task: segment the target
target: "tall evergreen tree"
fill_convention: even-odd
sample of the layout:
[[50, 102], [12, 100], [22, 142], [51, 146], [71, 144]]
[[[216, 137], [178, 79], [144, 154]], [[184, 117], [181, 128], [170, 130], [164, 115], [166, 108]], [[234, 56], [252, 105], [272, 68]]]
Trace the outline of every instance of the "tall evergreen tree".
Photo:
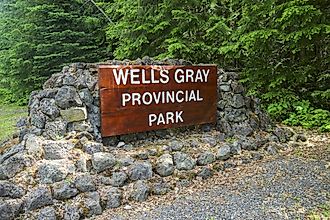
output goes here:
[[5, 85], [24, 99], [26, 94], [32, 90], [41, 86], [42, 82], [52, 74], [60, 70], [63, 65], [77, 61], [82, 62], [93, 62], [101, 60], [106, 56], [106, 45], [104, 33], [104, 21], [98, 17], [91, 16], [97, 10], [87, 6], [87, 10], [92, 10], [93, 13], [89, 14], [85, 11], [86, 7], [82, 1], [74, 0], [69, 1], [59, 0], [22, 0], [12, 1], [10, 0], [4, 4], [4, 8], [1, 13], [4, 24], [5, 37], [0, 40], [2, 47], [0, 57], [1, 66], [0, 71], [3, 81], [2, 85]]

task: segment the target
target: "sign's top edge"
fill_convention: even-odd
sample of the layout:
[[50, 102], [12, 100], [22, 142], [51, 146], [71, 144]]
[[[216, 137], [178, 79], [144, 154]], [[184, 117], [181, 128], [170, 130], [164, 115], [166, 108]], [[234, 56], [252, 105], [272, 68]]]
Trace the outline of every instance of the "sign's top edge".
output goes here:
[[160, 67], [158, 66], [169, 67], [196, 67], [201, 66], [199, 67], [207, 66], [216, 67], [219, 65], [215, 64], [204, 64], [186, 65], [178, 65], [160, 64], [143, 65], [139, 64], [127, 64], [129, 65], [123, 64], [119, 64], [121, 65], [115, 64], [97, 64], [98, 67], [106, 68], [119, 67], [148, 67], [155, 66]]

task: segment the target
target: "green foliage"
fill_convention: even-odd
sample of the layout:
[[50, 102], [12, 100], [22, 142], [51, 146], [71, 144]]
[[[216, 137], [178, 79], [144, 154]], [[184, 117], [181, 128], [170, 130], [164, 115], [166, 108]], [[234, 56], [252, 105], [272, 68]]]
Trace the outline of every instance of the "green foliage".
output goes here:
[[319, 127], [321, 131], [330, 131], [330, 111], [321, 109], [316, 109], [312, 107], [308, 101], [302, 101], [300, 102], [294, 103], [294, 111], [290, 112], [289, 117], [288, 119], [284, 120], [284, 123], [289, 125], [298, 126], [302, 126], [306, 128], [310, 128]]
[[104, 21], [98, 17], [91, 17], [96, 9], [92, 6], [83, 5], [83, 1], [73, 0], [69, 1], [35, 0], [18, 0], [16, 1], [10, 0], [1, 3], [0, 20], [0, 32], [1, 36], [0, 43], [0, 87], [14, 94], [10, 98], [6, 95], [6, 101], [15, 101], [24, 100], [32, 90], [39, 89], [43, 82], [52, 74], [60, 71], [63, 65], [75, 62], [94, 62], [103, 59], [106, 55], [106, 47], [104, 27]]
[[[107, 36], [112, 41], [111, 48], [116, 58], [121, 59], [129, 58], [133, 59], [147, 55], [158, 58], [182, 58], [197, 63], [217, 63], [222, 67], [228, 69], [234, 69], [243, 73], [242, 81], [249, 88], [249, 92], [261, 98], [272, 116], [277, 120], [294, 119], [292, 111], [300, 117], [304, 114], [308, 114], [306, 121], [316, 120], [315, 123], [303, 123], [303, 127], [322, 126], [328, 118], [322, 119], [324, 114], [316, 109], [330, 109], [330, 76], [329, 72], [330, 60], [329, 52], [330, 38], [330, 8], [325, 0], [312, 1], [308, 0], [254, 0], [229, 0], [173, 1], [165, 0], [153, 2], [126, 0], [115, 0], [107, 5], [107, 12], [112, 15], [116, 22], [107, 29]], [[295, 106], [305, 101], [310, 101], [308, 113], [297, 112]]]

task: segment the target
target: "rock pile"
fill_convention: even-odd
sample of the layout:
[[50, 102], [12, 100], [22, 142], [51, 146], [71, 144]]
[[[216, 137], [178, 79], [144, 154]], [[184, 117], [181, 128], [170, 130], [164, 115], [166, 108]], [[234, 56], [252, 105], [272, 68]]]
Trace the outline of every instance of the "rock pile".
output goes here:
[[[32, 93], [29, 105], [29, 118], [18, 123], [20, 127], [19, 143], [3, 151], [0, 157], [0, 219], [12, 219], [19, 216], [25, 219], [79, 219], [101, 214], [103, 210], [116, 207], [134, 201], [145, 201], [149, 196], [165, 194], [171, 190], [188, 184], [192, 181], [206, 179], [214, 174], [228, 168], [262, 158], [262, 153], [255, 151], [262, 148], [265, 152], [274, 153], [289, 146], [288, 141], [292, 140], [293, 134], [290, 130], [273, 127], [265, 114], [261, 112], [256, 101], [244, 95], [244, 88], [239, 84], [237, 74], [219, 71], [219, 93], [217, 130], [210, 125], [197, 129], [165, 130], [122, 136], [102, 141], [100, 134], [100, 116], [97, 77], [97, 65], [79, 63], [64, 68], [62, 72], [54, 75], [45, 83], [42, 91]], [[134, 61], [111, 61], [112, 64], [174, 64], [188, 65], [186, 61], [170, 60], [159, 62], [147, 58]], [[233, 160], [238, 154], [247, 155], [244, 160]]]

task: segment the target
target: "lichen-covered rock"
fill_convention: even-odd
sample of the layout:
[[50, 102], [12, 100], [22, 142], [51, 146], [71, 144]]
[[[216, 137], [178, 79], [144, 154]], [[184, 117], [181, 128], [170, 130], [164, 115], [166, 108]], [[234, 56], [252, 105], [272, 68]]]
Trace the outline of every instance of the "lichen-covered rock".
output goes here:
[[13, 183], [8, 181], [0, 181], [0, 197], [18, 198], [20, 198], [25, 194], [25, 190], [21, 187], [16, 184]]
[[81, 156], [76, 162], [75, 164], [76, 168], [76, 172], [87, 172], [88, 170], [87, 164], [88, 162], [87, 158], [85, 156]]
[[53, 122], [48, 122], [45, 126], [45, 130], [43, 134], [46, 138], [48, 138], [52, 140], [57, 140], [64, 137], [65, 133], [66, 135], [67, 122], [66, 122], [62, 120], [57, 120]]
[[150, 188], [146, 182], [142, 180], [138, 180], [138, 181], [134, 183], [133, 188], [130, 195], [130, 198], [135, 201], [141, 202], [145, 201], [148, 197], [150, 192]]
[[172, 155], [168, 154], [164, 154], [158, 158], [156, 164], [156, 172], [161, 176], [165, 177], [170, 175], [173, 174], [174, 170], [174, 164], [173, 160]]
[[47, 207], [43, 208], [39, 211], [38, 220], [56, 220], [56, 212], [54, 208], [52, 207]]
[[54, 160], [50, 161], [45, 161], [40, 165], [38, 169], [37, 176], [40, 180], [41, 183], [53, 183], [58, 182], [62, 180], [70, 173], [74, 171], [74, 167], [71, 163], [70, 165], [66, 160]]
[[97, 172], [101, 172], [107, 169], [109, 169], [113, 168], [116, 164], [117, 161], [116, 161], [115, 157], [111, 154], [110, 153], [98, 152], [99, 153], [94, 153], [92, 157], [92, 163], [93, 167]]
[[103, 196], [102, 194], [101, 199], [106, 208], [116, 208], [120, 206], [122, 202], [123, 197], [122, 193], [118, 188], [112, 187], [106, 187], [102, 189]]
[[53, 185], [53, 194], [55, 199], [62, 200], [71, 198], [75, 196], [79, 193], [77, 189], [71, 184], [67, 182], [60, 182]]
[[14, 177], [17, 173], [21, 172], [26, 166], [30, 165], [30, 160], [27, 156], [22, 153], [18, 153], [10, 157], [6, 160], [0, 165], [0, 171], [1, 175], [0, 176], [2, 176], [5, 178], [10, 178]]
[[233, 97], [232, 103], [232, 107], [236, 108], [240, 108], [244, 106], [245, 105], [245, 101], [243, 96], [240, 94], [235, 94]]
[[1, 156], [0, 154], [0, 164], [1, 164], [10, 157], [18, 153], [23, 151], [25, 147], [22, 143], [18, 143], [20, 144], [15, 145], [8, 149], [3, 152]]
[[82, 102], [75, 88], [71, 86], [64, 86], [59, 89], [57, 95], [56, 93], [55, 99], [56, 105], [63, 109], [65, 109], [76, 106], [81, 106], [82, 104]]
[[196, 161], [189, 155], [185, 153], [180, 152], [176, 152], [174, 155], [174, 163], [177, 169], [180, 170], [190, 170], [194, 168], [196, 164]]
[[227, 160], [231, 155], [231, 150], [230, 146], [226, 145], [222, 146], [220, 146], [217, 151], [217, 155], [216, 156], [218, 160]]
[[135, 160], [133, 160], [135, 159], [129, 156], [122, 156], [118, 158], [118, 163], [122, 166], [129, 166], [133, 164]]
[[89, 154], [92, 154], [97, 153], [102, 151], [103, 147], [104, 146], [100, 143], [94, 142], [87, 141], [89, 142], [83, 143], [83, 151]]
[[178, 151], [182, 150], [183, 146], [184, 148], [184, 143], [180, 141], [175, 140], [173, 141], [172, 141], [168, 144], [171, 150], [174, 151]]
[[87, 111], [85, 107], [75, 107], [71, 108], [63, 110], [60, 111], [61, 115], [62, 118], [68, 122], [76, 122], [83, 121], [87, 119]]
[[31, 110], [30, 117], [31, 125], [32, 125], [38, 128], [43, 129], [45, 127], [46, 121], [46, 116], [42, 113], [40, 111], [34, 110], [32, 112]]
[[94, 191], [96, 190], [96, 188], [95, 184], [91, 175], [86, 173], [87, 174], [78, 174], [75, 179], [75, 185], [79, 191], [83, 192]]
[[66, 204], [64, 208], [64, 212], [63, 217], [64, 220], [77, 220], [81, 219], [81, 209], [74, 205], [68, 204]]
[[58, 117], [60, 112], [56, 104], [54, 99], [46, 98], [45, 98], [40, 101], [40, 111], [46, 115], [53, 120], [57, 117]]
[[134, 181], [139, 180], [146, 180], [151, 178], [153, 174], [152, 169], [152, 165], [148, 162], [138, 162], [134, 164], [129, 168], [128, 174], [130, 179]]
[[273, 132], [274, 135], [278, 137], [279, 141], [282, 143], [284, 143], [290, 140], [290, 136], [291, 137], [293, 136], [293, 132], [286, 128], [282, 128], [276, 127]]
[[74, 146], [71, 142], [65, 141], [45, 141], [44, 143], [43, 141], [44, 155], [45, 159], [49, 160], [53, 160], [64, 159], [68, 157], [69, 153], [68, 153], [70, 150], [74, 148]]
[[27, 153], [37, 159], [40, 159], [44, 153], [44, 151], [42, 147], [42, 139], [39, 137], [35, 135], [31, 134], [28, 134], [23, 138], [27, 139], [25, 141], [25, 148], [27, 151]]
[[200, 165], [206, 165], [214, 162], [215, 160], [215, 156], [212, 152], [208, 151], [203, 152], [202, 155], [201, 153], [197, 159], [197, 164]]
[[126, 173], [121, 171], [119, 172], [114, 172], [112, 173], [111, 182], [110, 180], [111, 185], [116, 187], [120, 187], [124, 185], [128, 179], [128, 177]]
[[38, 187], [28, 194], [28, 196], [25, 201], [25, 205], [27, 210], [32, 210], [43, 207], [48, 205], [52, 205], [53, 203], [51, 192], [48, 186], [38, 186]]
[[3, 220], [8, 220], [15, 219], [15, 217], [17, 217], [22, 208], [22, 201], [18, 199], [10, 199], [12, 200], [7, 200], [0, 202], [0, 219]]
[[87, 192], [84, 196], [84, 200], [83, 205], [87, 210], [87, 217], [90, 217], [94, 215], [98, 215], [102, 214], [102, 208], [100, 204], [100, 197], [98, 192]]
[[83, 103], [87, 106], [91, 106], [93, 103], [93, 97], [89, 90], [90, 89], [84, 88], [86, 89], [82, 89], [79, 93], [79, 95]]

